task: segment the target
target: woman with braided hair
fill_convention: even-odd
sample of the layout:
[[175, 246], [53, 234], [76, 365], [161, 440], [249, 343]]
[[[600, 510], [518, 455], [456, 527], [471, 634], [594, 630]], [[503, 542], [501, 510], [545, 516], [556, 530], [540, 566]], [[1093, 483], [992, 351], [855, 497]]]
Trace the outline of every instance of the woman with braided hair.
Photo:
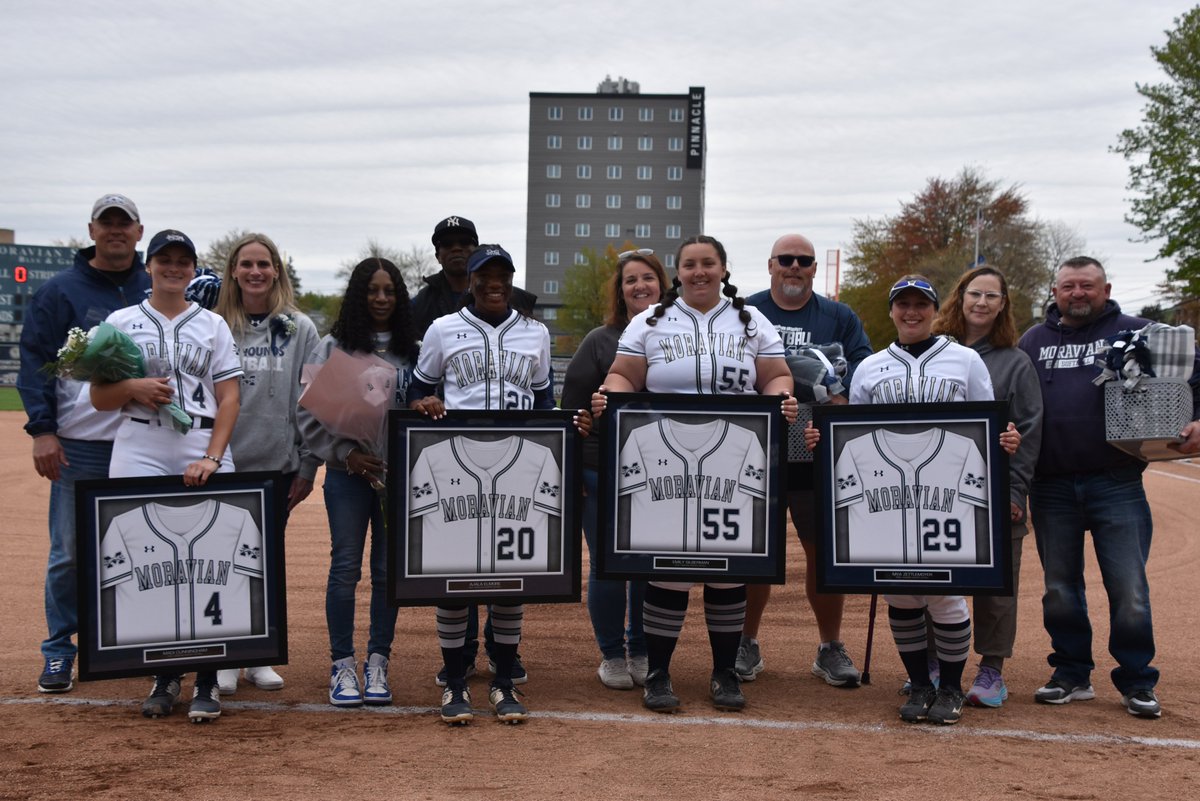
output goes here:
[[[799, 406], [792, 396], [793, 382], [779, 335], [773, 325], [753, 307], [747, 307], [729, 280], [725, 250], [718, 240], [701, 234], [684, 241], [678, 251], [676, 277], [663, 302], [635, 316], [621, 336], [615, 359], [603, 384], [592, 400], [593, 414], [600, 415], [606, 406], [605, 391], [719, 395], [757, 394], [782, 396], [783, 415], [794, 423]], [[670, 683], [670, 662], [686, 616], [690, 583], [652, 581], [646, 589], [643, 613], [649, 672], [645, 681], [643, 704], [654, 711], [673, 712], [681, 704]], [[734, 666], [745, 614], [746, 594], [745, 584], [705, 583], [704, 598], [713, 666], [710, 689], [715, 708], [738, 711], [746, 705]], [[731, 342], [731, 346], [718, 349], [708, 347], [713, 338]]]

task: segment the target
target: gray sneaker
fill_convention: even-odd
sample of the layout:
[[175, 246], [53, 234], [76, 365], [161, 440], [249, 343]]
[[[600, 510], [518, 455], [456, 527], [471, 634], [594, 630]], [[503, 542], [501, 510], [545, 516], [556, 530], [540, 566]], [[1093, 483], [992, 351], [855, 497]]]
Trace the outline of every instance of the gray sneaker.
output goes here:
[[178, 700], [181, 690], [179, 676], [156, 676], [152, 690], [142, 705], [142, 715], [148, 718], [155, 718], [164, 717], [170, 714]]
[[827, 648], [819, 648], [817, 656], [812, 667], [812, 673], [821, 678], [830, 685], [838, 687], [855, 688], [859, 686], [861, 677], [847, 653], [843, 641], [833, 641]]
[[1161, 716], [1161, 706], [1153, 689], [1139, 689], [1123, 696], [1123, 703], [1130, 715], [1149, 718], [1157, 718]]
[[627, 669], [635, 685], [640, 686], [644, 686], [646, 682], [649, 671], [647, 655], [642, 654], [638, 655], [630, 655], [627, 659]]
[[1092, 685], [1070, 685], [1053, 677], [1047, 684], [1035, 691], [1035, 701], [1039, 703], [1061, 705], [1078, 700], [1094, 700], [1095, 694]]
[[603, 685], [611, 689], [624, 690], [631, 690], [634, 686], [633, 678], [629, 672], [625, 657], [617, 657], [610, 659], [604, 659], [600, 664], [598, 670], [598, 676]]
[[740, 641], [735, 662], [735, 669], [741, 681], [754, 681], [759, 673], [764, 670], [765, 664], [762, 658], [759, 645], [756, 640], [743, 636]]

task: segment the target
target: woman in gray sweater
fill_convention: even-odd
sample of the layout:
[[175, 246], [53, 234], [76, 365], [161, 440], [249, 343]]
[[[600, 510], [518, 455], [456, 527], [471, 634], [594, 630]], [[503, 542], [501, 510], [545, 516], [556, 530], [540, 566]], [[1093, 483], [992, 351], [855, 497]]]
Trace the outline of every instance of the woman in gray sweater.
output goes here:
[[988, 370], [996, 398], [1010, 402], [1009, 419], [1015, 422], [1022, 438], [1019, 450], [1010, 457], [1010, 510], [1012, 525], [1013, 594], [1009, 596], [975, 596], [973, 604], [975, 650], [981, 657], [979, 670], [966, 699], [975, 706], [999, 707], [1009, 695], [1001, 673], [1004, 660], [1011, 655], [1016, 632], [1017, 596], [1023, 542], [1027, 532], [1027, 496], [1040, 449], [1043, 410], [1040, 386], [1033, 364], [1025, 353], [1016, 347], [1018, 337], [1011, 309], [1011, 299], [1006, 279], [998, 269], [984, 265], [963, 274], [934, 323], [933, 333], [949, 335], [978, 352]]

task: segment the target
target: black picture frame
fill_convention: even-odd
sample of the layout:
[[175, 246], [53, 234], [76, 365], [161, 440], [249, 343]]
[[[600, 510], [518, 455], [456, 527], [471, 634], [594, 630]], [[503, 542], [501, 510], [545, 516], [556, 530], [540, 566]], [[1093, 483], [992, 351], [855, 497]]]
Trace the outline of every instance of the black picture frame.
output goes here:
[[[579, 437], [573, 422], [574, 411], [449, 411], [437, 421], [412, 410], [394, 410], [389, 413], [387, 499], [389, 602], [402, 607], [506, 601], [543, 603], [578, 602], [581, 597], [581, 467]], [[437, 539], [426, 541], [433, 523], [438, 526]], [[492, 491], [482, 492], [485, 482], [491, 483]], [[441, 548], [427, 547], [440, 540]], [[475, 492], [464, 491], [474, 482]]]
[[[597, 568], [600, 578], [641, 580], [748, 583], [783, 583], [785, 574], [784, 463], [786, 428], [778, 396], [740, 395], [688, 395], [645, 393], [608, 393], [608, 406], [602, 418], [598, 492], [599, 526]], [[717, 468], [713, 473], [701, 472], [708, 466]]]
[[824, 592], [935, 595], [1007, 595], [1012, 593], [1011, 537], [1008, 457], [1000, 446], [999, 435], [1007, 425], [1008, 403], [980, 402], [819, 406], [814, 409], [814, 425], [821, 431], [815, 459], [816, 502], [820, 524], [816, 545], [818, 591]]
[[212, 474], [204, 487], [185, 487], [181, 475], [78, 481], [76, 486], [79, 641], [79, 679], [90, 680], [250, 666], [286, 664], [288, 658], [283, 526], [287, 487], [281, 472]]

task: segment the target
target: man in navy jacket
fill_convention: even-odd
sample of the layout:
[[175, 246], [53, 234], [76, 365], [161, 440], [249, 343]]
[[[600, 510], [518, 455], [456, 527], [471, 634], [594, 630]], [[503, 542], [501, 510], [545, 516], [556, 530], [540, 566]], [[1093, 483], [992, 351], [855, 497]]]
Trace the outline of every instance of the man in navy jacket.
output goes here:
[[77, 648], [71, 640], [78, 628], [75, 551], [75, 481], [106, 477], [119, 412], [98, 413], [89, 402], [88, 384], [44, 375], [41, 367], [55, 359], [71, 328], [88, 329], [103, 321], [114, 310], [140, 302], [148, 295], [150, 281], [136, 247], [144, 232], [138, 209], [128, 197], [109, 193], [95, 202], [88, 228], [95, 245], [77, 252], [73, 265], [50, 279], [35, 294], [27, 310], [20, 342], [21, 361], [18, 387], [28, 418], [25, 430], [33, 439], [33, 463], [38, 474], [52, 482], [49, 507], [50, 550], [45, 587], [45, 608], [49, 635], [41, 647], [45, 662], [37, 686], [44, 693], [68, 692], [73, 686], [73, 666]]
[[[1087, 612], [1083, 571], [1084, 531], [1090, 531], [1110, 605], [1109, 651], [1118, 663], [1110, 676], [1131, 715], [1156, 718], [1162, 713], [1155, 689], [1160, 673], [1151, 663], [1155, 653], [1146, 565], [1151, 543], [1152, 521], [1141, 478], [1146, 464], [1105, 443], [1104, 388], [1093, 383], [1099, 372], [1092, 359], [1114, 333], [1143, 328], [1149, 321], [1121, 314], [1101, 263], [1082, 256], [1067, 260], [1058, 270], [1047, 320], [1024, 333], [1019, 345], [1031, 358], [1039, 376], [1045, 411], [1041, 450], [1030, 495], [1032, 520], [1046, 585], [1043, 601], [1044, 624], [1052, 643], [1050, 680], [1034, 694], [1038, 702], [1057, 705], [1092, 698], [1092, 632]], [[1200, 453], [1200, 358], [1197, 354], [1192, 377], [1193, 420], [1182, 429], [1184, 453]]]

